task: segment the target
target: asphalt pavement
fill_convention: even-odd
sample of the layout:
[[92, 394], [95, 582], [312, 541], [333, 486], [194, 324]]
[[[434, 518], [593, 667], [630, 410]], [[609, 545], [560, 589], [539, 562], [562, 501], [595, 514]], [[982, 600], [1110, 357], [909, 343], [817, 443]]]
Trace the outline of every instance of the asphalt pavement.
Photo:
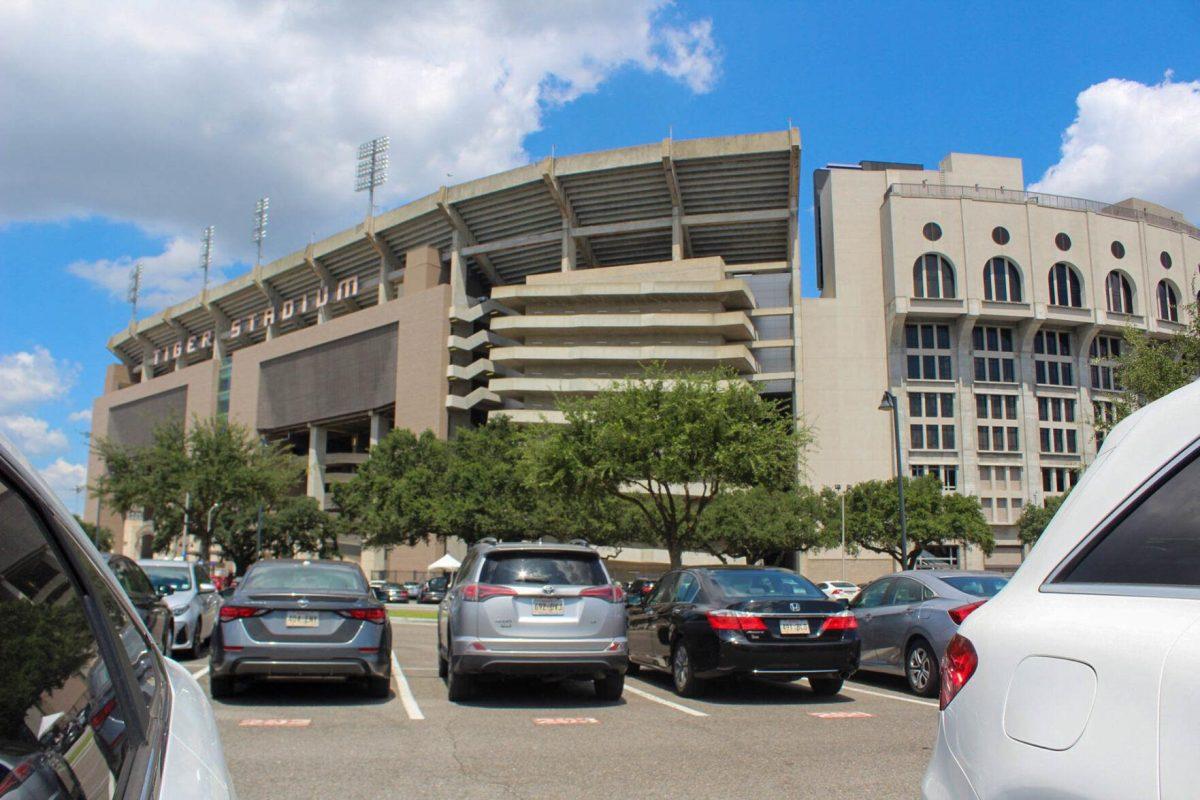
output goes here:
[[[390, 699], [367, 699], [356, 687], [337, 682], [268, 682], [248, 687], [229, 700], [213, 702], [229, 768], [240, 800], [320, 798], [351, 800], [450, 798], [626, 798], [630, 797], [733, 798], [915, 798], [936, 733], [937, 703], [908, 695], [899, 679], [856, 677], [837, 698], [817, 698], [803, 682], [784, 684], [749, 681], [714, 685], [702, 699], [678, 699], [667, 675], [650, 672], [627, 678], [624, 698], [615, 704], [596, 701], [590, 683], [517, 681], [487, 686], [469, 703], [451, 704], [436, 671], [436, 628], [431, 622], [393, 620], [396, 675]], [[208, 687], [206, 655], [184, 664]]]

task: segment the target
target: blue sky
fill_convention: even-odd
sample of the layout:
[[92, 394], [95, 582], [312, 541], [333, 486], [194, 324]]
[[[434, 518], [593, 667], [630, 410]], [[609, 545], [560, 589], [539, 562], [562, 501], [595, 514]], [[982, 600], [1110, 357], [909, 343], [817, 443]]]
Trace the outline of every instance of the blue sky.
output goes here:
[[1027, 182], [1047, 190], [1113, 200], [1136, 193], [1200, 218], [1200, 6], [1162, 1], [1133, 12], [1128, 3], [655, 3], [433, 5], [405, 18], [380, 5], [377, 35], [365, 36], [355, 21], [361, 12], [332, 4], [297, 16], [270, 2], [250, 9], [227, 0], [203, 4], [191, 19], [109, 5], [94, 27], [66, 23], [72, 2], [56, 3], [0, 10], [0, 103], [30, 110], [0, 123], [0, 269], [0, 423], [74, 505], [89, 423], [84, 417], [112, 360], [104, 342], [130, 319], [121, 295], [130, 259], [146, 259], [152, 309], [195, 291], [199, 230], [216, 222], [218, 274], [232, 278], [252, 259], [248, 222], [255, 198], [270, 193], [273, 216], [266, 257], [279, 256], [358, 221], [364, 204], [350, 190], [353, 145], [380, 134], [393, 136], [392, 177], [382, 201], [386, 208], [452, 183], [543, 157], [656, 141], [780, 129], [790, 121], [802, 131], [803, 272], [807, 295], [812, 293], [811, 172], [826, 163], [872, 159], [935, 163], [950, 150], [1021, 157]]

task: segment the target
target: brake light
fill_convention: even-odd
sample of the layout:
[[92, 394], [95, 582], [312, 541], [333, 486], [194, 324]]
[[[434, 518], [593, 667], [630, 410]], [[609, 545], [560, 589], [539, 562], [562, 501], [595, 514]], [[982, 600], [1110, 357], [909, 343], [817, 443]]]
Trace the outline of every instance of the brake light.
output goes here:
[[961, 625], [966, 618], [975, 610], [984, 604], [986, 600], [981, 600], [972, 603], [951, 609], [947, 612], [956, 625]]
[[602, 599], [614, 603], [622, 603], [625, 599], [625, 593], [622, 588], [613, 584], [607, 585], [590, 587], [583, 589], [580, 593], [579, 597], [592, 597]]
[[27, 760], [16, 765], [0, 784], [0, 795], [4, 795], [18, 787], [28, 779], [34, 772], [34, 768]]
[[233, 605], [225, 605], [220, 608], [219, 617], [221, 621], [230, 621], [238, 619], [260, 616], [267, 613], [268, 609]]
[[387, 614], [385, 608], [363, 608], [359, 609], [350, 609], [337, 611], [338, 614], [347, 618], [376, 623], [381, 623], [385, 621]]
[[98, 730], [108, 718], [111, 713], [115, 710], [116, 703], [115, 698], [109, 700], [104, 706], [91, 717], [90, 724], [93, 729]]
[[507, 596], [517, 596], [517, 591], [509, 587], [488, 584], [472, 583], [464, 586], [462, 590], [462, 600], [472, 602], [481, 602], [494, 597]]
[[827, 632], [855, 630], [858, 628], [856, 617], [850, 612], [844, 611], [832, 615], [827, 618], [822, 626], [820, 633], [823, 634]]
[[957, 633], [950, 641], [940, 662], [941, 680], [939, 699], [939, 708], [944, 711], [977, 670], [978, 656], [970, 640]]
[[712, 629], [717, 631], [726, 630], [748, 632], [765, 632], [767, 628], [762, 618], [748, 612], [724, 609], [707, 612], [706, 616]]

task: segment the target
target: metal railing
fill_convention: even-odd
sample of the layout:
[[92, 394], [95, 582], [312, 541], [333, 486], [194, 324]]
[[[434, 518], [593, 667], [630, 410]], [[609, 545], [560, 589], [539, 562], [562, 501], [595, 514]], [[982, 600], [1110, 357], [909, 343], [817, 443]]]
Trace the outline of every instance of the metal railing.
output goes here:
[[1186, 234], [1200, 240], [1200, 228], [1190, 224], [1139, 209], [1080, 198], [1024, 191], [973, 186], [897, 183], [889, 186], [886, 196], [944, 199], [964, 199], [1037, 205], [1043, 207], [1074, 211], [1091, 212], [1136, 221], [1143, 220], [1150, 225]]

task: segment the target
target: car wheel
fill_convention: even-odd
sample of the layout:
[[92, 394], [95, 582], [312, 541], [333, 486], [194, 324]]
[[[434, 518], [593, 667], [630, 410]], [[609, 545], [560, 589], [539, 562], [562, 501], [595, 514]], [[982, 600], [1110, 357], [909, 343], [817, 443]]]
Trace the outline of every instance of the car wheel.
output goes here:
[[470, 699], [474, 691], [474, 681], [473, 676], [456, 671], [453, 661], [448, 663], [447, 687], [448, 699], [452, 702], [460, 702]]
[[235, 684], [233, 676], [210, 676], [210, 694], [213, 699], [226, 699], [232, 696], [235, 690]]
[[370, 676], [366, 680], [366, 692], [369, 697], [383, 699], [390, 697], [391, 691], [391, 674], [383, 677]]
[[635, 676], [639, 674], [641, 670], [641, 665], [634, 662], [630, 660], [627, 667], [626, 675], [630, 675]]
[[841, 690], [845, 681], [840, 678], [809, 678], [809, 682], [814, 693], [820, 696], [833, 696], [838, 694]]
[[445, 657], [442, 656], [439, 648], [438, 663], [438, 677], [444, 680], [448, 677], [448, 663]]
[[597, 697], [600, 701], [613, 702], [620, 700], [623, 692], [624, 682], [625, 675], [618, 673], [611, 673], [600, 679], [594, 680], [594, 686]]
[[688, 697], [694, 697], [701, 693], [702, 686], [701, 681], [695, 676], [694, 667], [686, 644], [681, 641], [676, 644], [672, 657], [672, 673], [675, 692], [681, 696]]
[[905, 672], [909, 687], [916, 694], [923, 697], [931, 697], [938, 693], [940, 678], [938, 661], [934, 656], [931, 646], [923, 639], [916, 639], [909, 646], [906, 653], [905, 666]]

